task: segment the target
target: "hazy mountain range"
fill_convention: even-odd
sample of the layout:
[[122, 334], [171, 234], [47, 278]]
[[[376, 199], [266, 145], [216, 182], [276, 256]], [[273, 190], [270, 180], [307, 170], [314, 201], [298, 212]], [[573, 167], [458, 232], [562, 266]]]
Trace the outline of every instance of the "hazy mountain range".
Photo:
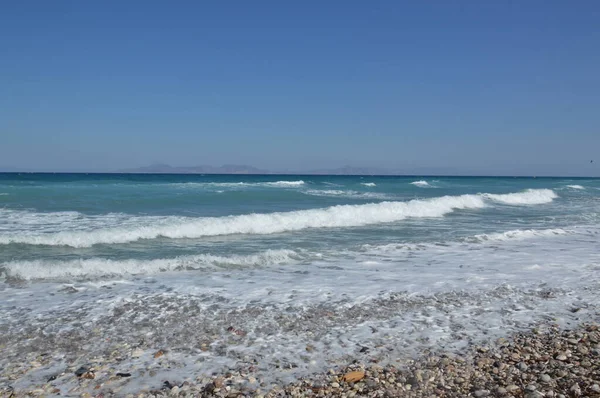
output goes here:
[[207, 165], [195, 166], [173, 166], [166, 164], [153, 164], [148, 166], [118, 170], [117, 172], [124, 173], [154, 173], [177, 174], [298, 174], [329, 175], [397, 175], [416, 174], [421, 175], [428, 174], [451, 173], [457, 170], [426, 168], [417, 168], [409, 170], [399, 170], [379, 168], [346, 166], [338, 168], [306, 170], [296, 170], [274, 171], [266, 170], [247, 165], [225, 165], [216, 167]]

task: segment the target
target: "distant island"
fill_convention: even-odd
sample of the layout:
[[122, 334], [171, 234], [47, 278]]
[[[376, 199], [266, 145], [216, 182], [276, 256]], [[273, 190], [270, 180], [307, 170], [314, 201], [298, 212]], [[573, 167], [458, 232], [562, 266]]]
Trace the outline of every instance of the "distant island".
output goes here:
[[178, 167], [160, 163], [147, 166], [118, 170], [117, 173], [138, 173], [177, 174], [271, 174], [269, 171], [256, 168], [252, 166], [242, 165], [224, 165], [216, 167], [207, 165]]
[[331, 169], [322, 169], [302, 171], [270, 171], [246, 165], [233, 165], [211, 166], [207, 165], [193, 166], [172, 166], [167, 164], [157, 163], [148, 166], [118, 170], [118, 173], [179, 174], [278, 174], [325, 175], [387, 175], [404, 174], [397, 171], [378, 168], [360, 167], [347, 166]]

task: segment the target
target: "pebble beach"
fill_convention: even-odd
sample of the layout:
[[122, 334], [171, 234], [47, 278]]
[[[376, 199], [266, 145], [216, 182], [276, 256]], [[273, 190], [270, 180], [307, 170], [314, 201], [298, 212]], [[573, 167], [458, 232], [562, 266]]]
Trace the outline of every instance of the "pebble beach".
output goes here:
[[[374, 357], [370, 363], [357, 363], [302, 378], [290, 384], [278, 385], [267, 385], [251, 375], [252, 369], [233, 369], [223, 374], [207, 376], [188, 375], [181, 380], [155, 380], [161, 387], [124, 394], [119, 391], [138, 374], [116, 372], [118, 358], [94, 358], [88, 365], [76, 368], [69, 368], [49, 377], [47, 383], [23, 389], [16, 389], [10, 385], [34, 368], [47, 365], [50, 360], [41, 355], [28, 364], [2, 370], [0, 377], [0, 396], [6, 397], [53, 396], [86, 397], [293, 397], [526, 397], [600, 397], [600, 323], [586, 323], [567, 331], [555, 325], [541, 325], [531, 330], [472, 347], [460, 352], [425, 352], [415, 358], [398, 358], [395, 364], [379, 365]], [[169, 351], [158, 350], [153, 356], [164, 366], [169, 366]]]

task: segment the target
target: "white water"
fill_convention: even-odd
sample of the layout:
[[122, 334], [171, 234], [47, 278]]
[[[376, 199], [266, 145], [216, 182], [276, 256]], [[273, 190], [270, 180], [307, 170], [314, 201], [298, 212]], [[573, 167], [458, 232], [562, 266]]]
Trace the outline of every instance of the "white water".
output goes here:
[[[272, 264], [255, 270], [241, 270], [164, 272], [160, 276], [101, 282], [77, 282], [67, 285], [45, 283], [33, 284], [27, 289], [5, 289], [0, 304], [7, 332], [19, 337], [22, 329], [29, 327], [78, 342], [84, 339], [86, 353], [116, 350], [114, 340], [125, 338], [130, 345], [144, 340], [143, 355], [138, 359], [126, 354], [118, 368], [135, 373], [128, 387], [134, 389], [147, 384], [157, 389], [164, 379], [180, 383], [186, 378], [256, 362], [256, 375], [271, 380], [282, 380], [347, 363], [347, 356], [363, 361], [376, 357], [384, 363], [411, 355], [421, 348], [455, 349], [482, 338], [495, 338], [542, 321], [576, 324], [586, 319], [600, 301], [597, 293], [600, 267], [598, 231], [593, 226], [585, 229], [514, 230], [471, 237], [439, 245], [415, 246], [418, 250], [398, 250], [373, 247], [356, 255], [352, 260], [314, 261], [309, 265], [299, 263], [279, 264], [296, 255], [281, 250], [259, 259], [258, 263], [273, 254]], [[151, 354], [162, 347], [169, 350], [165, 357], [169, 364], [158, 379], [139, 372], [157, 366]], [[48, 376], [43, 367], [28, 374], [32, 384], [44, 383]], [[4, 349], [5, 357], [31, 343], [22, 337]], [[91, 354], [66, 359], [62, 367], [80, 365], [92, 358]], [[209, 351], [203, 352], [196, 348], [199, 341], [209, 341]], [[245, 336], [237, 336], [227, 332], [228, 327], [243, 329]], [[96, 264], [97, 271], [105, 266], [118, 268], [127, 264]], [[42, 348], [59, 358], [58, 349], [49, 346]], [[311, 353], [305, 349], [309, 344], [316, 348]], [[288, 371], [283, 364], [298, 366]], [[65, 262], [62, 266], [71, 267], [77, 263]], [[360, 353], [361, 347], [368, 347], [368, 353]]]
[[567, 185], [568, 188], [580, 190], [584, 190], [586, 188], [580, 185]]
[[284, 180], [283, 181], [265, 182], [196, 182], [174, 183], [169, 184], [170, 186], [182, 188], [205, 188], [209, 187], [232, 188], [241, 188], [264, 187], [287, 188], [300, 187], [306, 184], [303, 180], [288, 181]]
[[255, 254], [242, 256], [242, 255], [223, 256], [207, 254], [203, 254], [163, 259], [147, 260], [138, 259], [118, 260], [112, 260], [100, 258], [82, 259], [67, 261], [37, 260], [33, 261], [18, 261], [6, 263], [3, 266], [8, 277], [29, 280], [43, 279], [88, 278], [121, 275], [155, 274], [159, 272], [189, 270], [212, 270], [222, 268], [232, 269], [237, 268], [262, 267], [293, 263], [300, 258], [299, 254], [291, 250], [268, 250]]
[[558, 197], [555, 192], [549, 189], [530, 189], [523, 192], [506, 194], [483, 194], [484, 197], [503, 204], [514, 205], [532, 205], [548, 203], [552, 202], [556, 198]]
[[386, 202], [357, 205], [341, 205], [328, 208], [259, 214], [250, 214], [220, 217], [135, 216], [120, 214], [111, 214], [99, 216], [87, 216], [76, 212], [36, 213], [26, 211], [0, 210], [0, 215], [6, 220], [0, 233], [0, 244], [22, 243], [33, 245], [88, 247], [98, 244], [112, 244], [132, 242], [143, 239], [153, 239], [161, 237], [174, 239], [239, 234], [271, 234], [315, 228], [353, 227], [401, 221], [410, 218], [431, 218], [442, 217], [457, 210], [485, 208], [494, 202], [513, 205], [529, 205], [549, 203], [558, 196], [550, 189], [537, 189], [518, 193], [447, 196], [425, 199], [417, 199], [405, 202]]
[[430, 185], [427, 181], [421, 180], [419, 181], [410, 182], [412, 183], [410, 184], [420, 187], [430, 187]]
[[304, 261], [318, 261], [338, 262], [342, 259], [350, 258], [357, 263], [368, 261], [372, 256], [385, 255], [403, 255], [412, 251], [429, 251], [437, 255], [452, 250], [478, 250], [487, 245], [496, 243], [534, 239], [544, 243], [543, 237], [547, 239], [570, 234], [586, 234], [587, 229], [569, 230], [554, 228], [556, 229], [526, 230], [511, 230], [506, 232], [468, 236], [455, 241], [419, 243], [396, 243], [381, 245], [364, 244], [354, 249], [342, 250], [331, 250], [325, 253], [319, 252], [296, 251], [284, 249], [259, 252], [254, 254], [225, 256], [208, 254], [191, 255], [149, 260], [136, 259], [116, 260], [109, 260], [101, 258], [79, 259], [66, 261], [52, 260], [16, 261], [0, 264], [6, 277], [26, 280], [82, 278], [87, 279], [100, 277], [154, 274], [161, 272], [190, 270], [213, 271], [221, 269], [232, 270], [236, 269], [269, 267], [294, 264]]

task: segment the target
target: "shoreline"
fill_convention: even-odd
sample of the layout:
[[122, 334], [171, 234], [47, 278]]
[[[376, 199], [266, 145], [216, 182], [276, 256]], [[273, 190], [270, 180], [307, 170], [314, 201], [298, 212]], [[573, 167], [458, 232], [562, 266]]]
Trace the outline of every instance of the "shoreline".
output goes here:
[[[123, 388], [135, 375], [115, 372], [110, 363], [103, 368], [91, 366], [68, 368], [61, 374], [50, 377], [46, 384], [23, 389], [6, 387], [6, 380], [18, 381], [18, 375], [2, 373], [1, 378], [0, 397], [52, 396], [85, 397], [165, 397], [169, 396], [194, 397], [299, 397], [307, 396], [324, 397], [468, 397], [600, 397], [600, 319], [597, 312], [593, 321], [569, 329], [561, 328], [556, 324], [541, 324], [528, 332], [519, 332], [483, 344], [473, 345], [457, 352], [441, 352], [425, 350], [416, 358], [405, 358], [393, 364], [379, 365], [375, 359], [370, 363], [361, 362], [300, 378], [293, 383], [278, 385], [263, 385], [244, 368], [209, 377], [200, 376], [183, 382], [176, 380], [156, 380], [163, 387], [125, 392]], [[72, 386], [67, 390], [59, 388], [54, 381], [61, 378], [61, 386]], [[168, 355], [167, 351], [158, 350], [154, 358]], [[112, 373], [108, 378], [102, 378], [100, 373]]]

